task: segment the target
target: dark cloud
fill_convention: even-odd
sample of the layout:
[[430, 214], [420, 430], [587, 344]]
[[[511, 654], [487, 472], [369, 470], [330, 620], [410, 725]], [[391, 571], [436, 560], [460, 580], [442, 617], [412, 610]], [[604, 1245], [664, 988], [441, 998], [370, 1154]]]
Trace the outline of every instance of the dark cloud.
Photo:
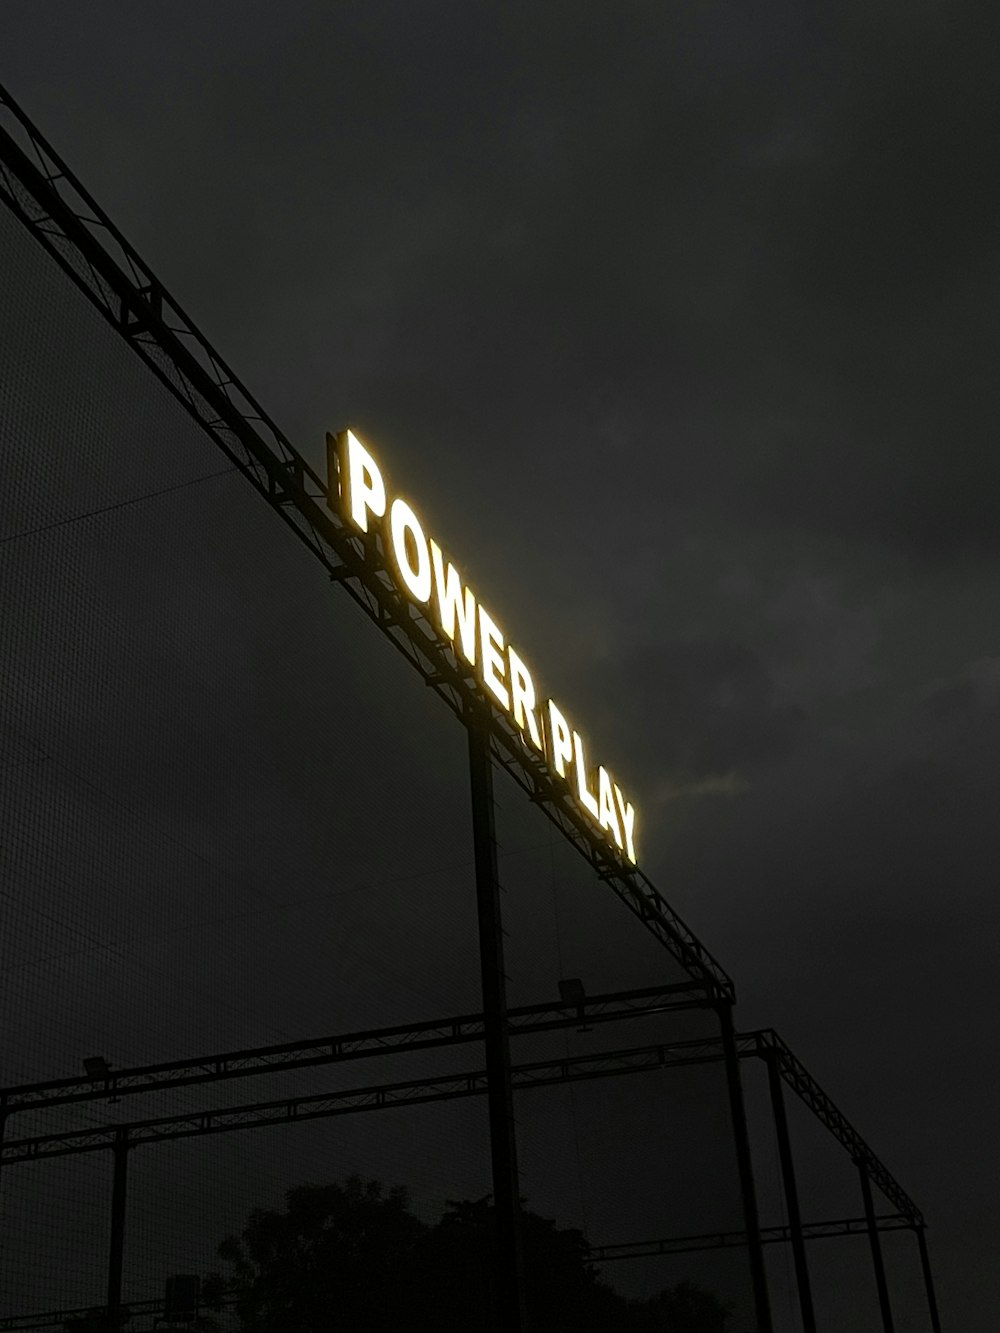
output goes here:
[[[290, 435], [320, 467], [324, 432], [350, 421], [368, 438], [536, 670], [638, 797], [645, 866], [739, 982], [743, 1025], [774, 1025], [788, 1036], [938, 1225], [946, 1321], [984, 1328], [996, 1096], [981, 1059], [991, 1040], [997, 742], [995, 352], [996, 75], [987, 5], [748, 5], [584, 7], [296, 4], [78, 8], [9, 4], [2, 78]], [[226, 479], [40, 544], [0, 547], [21, 586], [5, 624], [11, 718], [2, 761], [24, 775], [9, 797], [33, 911], [10, 937], [12, 967], [41, 966], [43, 981], [11, 981], [11, 1001], [66, 1062], [128, 1011], [121, 1046], [147, 1058], [196, 1043], [208, 1024], [220, 1041], [269, 1030], [468, 1004], [468, 910], [461, 733], [412, 683], [354, 608], [344, 607], [259, 501]], [[3, 232], [6, 318], [24, 315], [17, 340], [0, 346], [4, 369], [4, 534], [192, 478], [218, 461], [115, 357], [116, 342], [25, 265], [23, 245]], [[617, 904], [585, 885], [503, 791], [514, 985], [526, 1001], [564, 965], [621, 985], [662, 965]], [[43, 391], [54, 366], [73, 416]], [[32, 804], [44, 810], [33, 842], [25, 833]], [[82, 996], [70, 1026], [58, 997]], [[178, 966], [177, 939], [199, 940]]]
[[799, 709], [779, 705], [763, 664], [750, 650], [738, 642], [707, 639], [649, 644], [611, 660], [579, 689], [580, 707], [602, 732], [616, 736], [619, 752], [643, 776], [646, 789], [670, 791], [670, 784], [720, 779], [735, 773], [746, 774], [783, 756], [795, 743], [805, 719]]

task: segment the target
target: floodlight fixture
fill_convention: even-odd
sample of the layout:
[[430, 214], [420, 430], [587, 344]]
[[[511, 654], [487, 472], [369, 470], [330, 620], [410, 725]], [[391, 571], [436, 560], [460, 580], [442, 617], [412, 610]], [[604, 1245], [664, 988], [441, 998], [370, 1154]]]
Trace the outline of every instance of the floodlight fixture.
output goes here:
[[558, 985], [561, 1000], [569, 1004], [573, 1004], [577, 1006], [578, 1015], [583, 1025], [577, 1030], [581, 1032], [588, 1032], [593, 1029], [585, 1023], [583, 1008], [586, 1001], [586, 993], [582, 981], [578, 978], [559, 979]]

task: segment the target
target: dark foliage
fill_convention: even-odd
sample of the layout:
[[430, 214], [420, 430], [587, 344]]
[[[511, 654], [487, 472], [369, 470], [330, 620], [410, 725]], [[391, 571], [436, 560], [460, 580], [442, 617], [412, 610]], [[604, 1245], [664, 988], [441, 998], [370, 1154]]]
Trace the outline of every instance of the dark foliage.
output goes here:
[[[423, 1223], [410, 1211], [405, 1189], [384, 1190], [378, 1182], [352, 1177], [341, 1183], [299, 1186], [288, 1193], [286, 1211], [254, 1211], [240, 1237], [230, 1237], [218, 1247], [229, 1273], [206, 1278], [205, 1295], [208, 1302], [234, 1298], [243, 1333], [324, 1333], [341, 1328], [359, 1333], [452, 1333], [494, 1329], [492, 1287], [495, 1216], [489, 1200], [452, 1202], [435, 1226]], [[728, 1311], [714, 1296], [684, 1282], [645, 1301], [628, 1302], [598, 1277], [585, 1236], [525, 1209], [523, 1223], [526, 1296], [532, 1329], [540, 1333], [723, 1333]]]

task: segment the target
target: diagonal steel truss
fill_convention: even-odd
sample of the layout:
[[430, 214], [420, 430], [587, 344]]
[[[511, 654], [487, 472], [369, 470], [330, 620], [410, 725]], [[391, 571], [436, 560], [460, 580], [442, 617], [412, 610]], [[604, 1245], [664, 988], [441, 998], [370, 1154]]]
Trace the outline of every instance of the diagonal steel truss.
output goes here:
[[[484, 704], [471, 675], [427, 619], [393, 587], [379, 538], [366, 542], [349, 530], [329, 501], [325, 483], [284, 435], [4, 89], [0, 87], [0, 197], [238, 470], [288, 525], [335, 582], [340, 583], [450, 709], [463, 721]], [[643, 873], [629, 864], [601, 840], [538, 755], [529, 749], [507, 716], [491, 706], [490, 748], [493, 759], [507, 772], [691, 977], [712, 983], [720, 999], [734, 999], [734, 982]]]
[[855, 1163], [864, 1166], [871, 1180], [876, 1183], [888, 1201], [909, 1218], [914, 1226], [925, 1226], [923, 1215], [885, 1166], [776, 1032], [771, 1028], [742, 1035], [739, 1039], [741, 1055], [757, 1055], [765, 1059], [769, 1056], [777, 1061], [779, 1071], [784, 1082], [848, 1152]]

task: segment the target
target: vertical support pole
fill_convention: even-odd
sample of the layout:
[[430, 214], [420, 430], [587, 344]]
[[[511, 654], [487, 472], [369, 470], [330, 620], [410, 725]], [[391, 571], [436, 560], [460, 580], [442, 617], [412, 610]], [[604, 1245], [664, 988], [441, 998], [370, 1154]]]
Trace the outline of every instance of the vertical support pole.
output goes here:
[[769, 1088], [778, 1148], [803, 1327], [803, 1333], [816, 1333], [816, 1325], [796, 1181], [779, 1065], [778, 1052], [773, 1048], [768, 1048], [764, 1057], [768, 1072]]
[[475, 710], [465, 717], [468, 732], [478, 921], [493, 1186], [496, 1226], [496, 1303], [501, 1333], [524, 1333], [527, 1327], [525, 1306], [521, 1241], [519, 1187], [506, 1002], [503, 939], [495, 831], [492, 766], [489, 749], [489, 718], [485, 710]]
[[719, 1019], [742, 1201], [744, 1221], [750, 1264], [753, 1295], [757, 1326], [756, 1333], [774, 1333], [772, 1323], [750, 1150], [749, 1135], [733, 1023], [731, 1001], [720, 1001], [716, 1006]]
[[[0, 1096], [0, 1179], [2, 1179], [3, 1171], [2, 1153], [5, 1137], [7, 1121], [9, 1114], [6, 1093]], [[2, 1207], [2, 1192], [0, 1192], [0, 1207]], [[0, 1234], [2, 1234], [2, 1220], [0, 1220]], [[2, 1219], [2, 1212], [0, 1212], [0, 1219]]]
[[915, 1228], [918, 1244], [932, 1329], [933, 1333], [941, 1333], [940, 1321], [933, 1279], [927, 1246], [924, 1225]]
[[871, 1187], [867, 1169], [863, 1160], [856, 1159], [861, 1183], [865, 1214], [882, 1319], [884, 1333], [894, 1333], [894, 1325], [877, 1223], [875, 1215]]
[[106, 1306], [108, 1333], [115, 1333], [121, 1327], [121, 1305], [123, 1254], [127, 1193], [127, 1175], [129, 1144], [127, 1127], [117, 1128], [113, 1150], [113, 1178], [107, 1297]]

